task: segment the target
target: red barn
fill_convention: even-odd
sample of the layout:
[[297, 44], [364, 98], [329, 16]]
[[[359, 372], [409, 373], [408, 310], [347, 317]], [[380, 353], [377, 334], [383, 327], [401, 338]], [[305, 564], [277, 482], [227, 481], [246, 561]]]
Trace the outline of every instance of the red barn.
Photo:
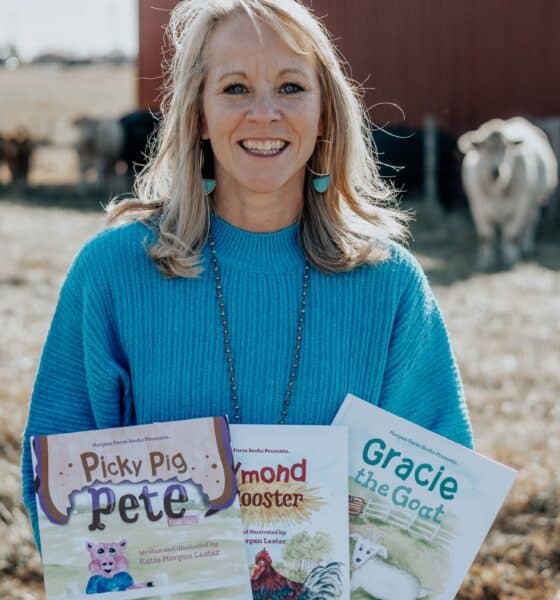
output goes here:
[[[508, 0], [475, 0], [451, 2], [444, 0], [312, 0], [311, 5], [316, 14], [323, 16], [341, 51], [350, 63], [353, 78], [365, 84], [371, 117], [378, 125], [387, 122], [397, 125], [419, 126], [427, 113], [435, 115], [441, 127], [458, 134], [496, 115], [505, 118], [518, 114], [540, 117], [560, 114], [560, 84], [557, 75], [560, 40], [557, 30], [560, 19], [560, 4], [555, 0], [533, 0], [530, 4]], [[158, 104], [158, 88], [161, 83], [161, 50], [164, 28], [176, 0], [139, 0], [139, 102], [141, 106], [155, 108]], [[394, 103], [402, 108], [406, 116], [404, 124], [398, 109], [386, 103]]]

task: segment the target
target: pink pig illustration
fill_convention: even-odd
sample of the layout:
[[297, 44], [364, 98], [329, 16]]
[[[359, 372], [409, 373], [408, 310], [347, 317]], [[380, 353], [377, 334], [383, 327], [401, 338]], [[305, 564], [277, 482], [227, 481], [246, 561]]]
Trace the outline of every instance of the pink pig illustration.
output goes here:
[[88, 568], [91, 575], [86, 588], [86, 594], [90, 594], [108, 592], [123, 591], [148, 587], [152, 587], [152, 581], [145, 584], [134, 584], [134, 580], [127, 571], [129, 564], [128, 560], [124, 554], [124, 549], [127, 544], [127, 540], [123, 539], [118, 542], [110, 543], [97, 543], [87, 542], [86, 547], [90, 554], [90, 560]]

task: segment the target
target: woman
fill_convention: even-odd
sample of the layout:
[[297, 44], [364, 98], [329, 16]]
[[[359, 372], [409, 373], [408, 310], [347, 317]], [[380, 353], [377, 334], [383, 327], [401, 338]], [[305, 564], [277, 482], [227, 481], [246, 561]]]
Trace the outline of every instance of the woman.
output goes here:
[[458, 372], [438, 307], [417, 262], [396, 241], [404, 236], [403, 216], [388, 207], [392, 192], [380, 181], [370, 146], [367, 121], [352, 86], [344, 77], [333, 47], [318, 21], [295, 0], [193, 0], [180, 3], [171, 16], [170, 32], [176, 47], [155, 155], [137, 183], [137, 199], [109, 206], [110, 219], [126, 218], [130, 223], [105, 231], [86, 245], [75, 259], [62, 289], [37, 375], [24, 442], [23, 490], [38, 539], [28, 436], [222, 414], [245, 423], [329, 424], [348, 391], [470, 447], [472, 439]]

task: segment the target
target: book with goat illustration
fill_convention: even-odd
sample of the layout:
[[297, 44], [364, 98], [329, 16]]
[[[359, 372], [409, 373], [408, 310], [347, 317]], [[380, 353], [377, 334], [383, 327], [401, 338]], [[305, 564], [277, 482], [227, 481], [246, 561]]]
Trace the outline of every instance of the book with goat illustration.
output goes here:
[[234, 466], [237, 477], [247, 556], [250, 567], [253, 596], [255, 600], [291, 599], [310, 600], [349, 600], [348, 489], [348, 446], [347, 427], [263, 425], [231, 425]]
[[70, 600], [95, 598], [129, 600], [138, 598], [200, 600], [252, 600], [228, 425], [225, 416], [37, 437], [31, 440], [44, 575], [48, 600]]
[[350, 451], [349, 494], [351, 556], [351, 600], [378, 598], [385, 600], [449, 600], [454, 598], [471, 564], [515, 478], [515, 471], [354, 396], [347, 395], [332, 424], [348, 426]]

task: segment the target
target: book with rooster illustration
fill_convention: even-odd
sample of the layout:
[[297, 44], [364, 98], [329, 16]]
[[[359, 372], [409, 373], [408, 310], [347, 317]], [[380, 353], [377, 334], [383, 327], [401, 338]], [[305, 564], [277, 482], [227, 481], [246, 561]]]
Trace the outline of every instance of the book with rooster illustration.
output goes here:
[[349, 598], [348, 497], [348, 440], [346, 427], [262, 425], [231, 425], [231, 433], [235, 472], [237, 478], [247, 555], [250, 568], [253, 600], [268, 600], [272, 598], [288, 598], [300, 600], [329, 600]]

